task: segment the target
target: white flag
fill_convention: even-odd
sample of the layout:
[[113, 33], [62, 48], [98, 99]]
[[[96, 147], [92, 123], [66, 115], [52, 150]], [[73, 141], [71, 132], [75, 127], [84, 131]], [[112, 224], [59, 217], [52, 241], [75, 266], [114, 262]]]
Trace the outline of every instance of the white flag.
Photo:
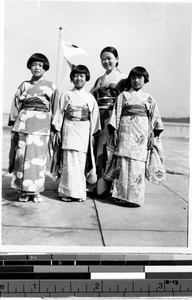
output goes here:
[[73, 69], [76, 65], [75, 65], [70, 62], [68, 62], [70, 61], [66, 59], [67, 66], [66, 67], [65, 78], [70, 79], [70, 74]]
[[64, 56], [66, 59], [72, 56], [76, 55], [83, 54], [88, 56], [87, 52], [83, 49], [80, 47], [73, 44], [62, 41], [62, 45]]
[[76, 66], [70, 62], [68, 61], [70, 60], [66, 60], [70, 69], [70, 70], [74, 70], [72, 69]]

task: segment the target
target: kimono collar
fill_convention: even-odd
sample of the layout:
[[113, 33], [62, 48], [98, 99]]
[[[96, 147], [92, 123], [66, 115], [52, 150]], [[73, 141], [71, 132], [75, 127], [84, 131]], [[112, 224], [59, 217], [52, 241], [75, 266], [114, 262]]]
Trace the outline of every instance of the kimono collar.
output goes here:
[[131, 87], [129, 91], [133, 98], [134, 97], [139, 97], [141, 99], [146, 100], [148, 99], [150, 95], [149, 94], [144, 92], [142, 88], [141, 89], [137, 91], [135, 90]]
[[139, 95], [143, 95], [144, 93], [142, 89], [142, 88], [137, 91], [131, 87], [129, 91], [130, 93]]
[[106, 71], [104, 75], [104, 76], [108, 77], [107, 78], [112, 76], [116, 73], [120, 73], [120, 70], [119, 69], [115, 67], [108, 75]]
[[80, 90], [75, 87], [73, 87], [72, 91], [76, 93], [82, 93], [83, 94], [87, 92], [85, 91], [84, 87], [80, 89]]
[[32, 84], [39, 82], [46, 80], [45, 79], [43, 75], [39, 80], [35, 80], [33, 76], [31, 79], [31, 83], [34, 83]]
[[120, 81], [119, 75], [121, 74], [119, 70], [120, 69], [114, 68], [108, 75], [106, 71], [103, 76], [100, 79], [100, 87], [106, 87], [107, 89], [107, 86], [111, 83], [117, 83], [118, 81], [119, 79]]

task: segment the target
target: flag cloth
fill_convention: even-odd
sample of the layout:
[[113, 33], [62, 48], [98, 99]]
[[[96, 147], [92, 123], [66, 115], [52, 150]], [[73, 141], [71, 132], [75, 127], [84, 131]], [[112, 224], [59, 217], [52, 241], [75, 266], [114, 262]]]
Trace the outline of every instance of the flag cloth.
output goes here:
[[66, 59], [66, 61], [71, 71], [76, 65], [73, 64]]
[[62, 45], [63, 51], [64, 56], [66, 59], [72, 56], [81, 54], [88, 55], [86, 51], [80, 47], [72, 44], [70, 43], [69, 43], [62, 41]]
[[72, 64], [69, 60], [66, 59], [67, 66], [66, 67], [65, 78], [69, 79], [70, 78], [70, 74], [73, 69], [76, 65]]

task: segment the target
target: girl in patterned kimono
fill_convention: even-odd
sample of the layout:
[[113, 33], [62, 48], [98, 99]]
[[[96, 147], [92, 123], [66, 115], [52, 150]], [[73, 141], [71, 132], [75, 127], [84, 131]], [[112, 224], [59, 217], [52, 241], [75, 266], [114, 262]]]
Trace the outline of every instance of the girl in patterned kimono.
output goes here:
[[18, 201], [25, 202], [31, 199], [36, 203], [44, 201], [40, 194], [44, 189], [45, 175], [50, 135], [53, 136], [56, 129], [52, 121], [55, 114], [58, 108], [58, 91], [53, 82], [49, 81], [44, 78], [44, 74], [49, 68], [49, 62], [46, 56], [40, 53], [34, 53], [29, 59], [27, 63], [27, 68], [31, 70], [32, 76], [31, 80], [22, 82], [18, 88], [13, 101], [9, 118], [8, 125], [12, 127], [12, 132], [11, 147], [9, 155], [9, 173], [13, 172], [11, 187], [17, 190], [21, 195]]
[[127, 75], [120, 72], [121, 71], [117, 68], [119, 59], [117, 50], [113, 47], [108, 46], [102, 50], [100, 55], [102, 67], [106, 70], [105, 74], [97, 79], [94, 86], [91, 91], [96, 99], [99, 106], [100, 115], [101, 121], [101, 130], [96, 140], [94, 148], [96, 154], [96, 158], [97, 172], [98, 178], [96, 190], [97, 194], [103, 197], [107, 196], [110, 192], [111, 184], [104, 179], [104, 174], [107, 158], [110, 153], [107, 153], [106, 144], [108, 134], [108, 130], [107, 125], [112, 111], [116, 96], [113, 91], [118, 82], [127, 77]]
[[[142, 67], [136, 67], [131, 70], [127, 80], [131, 87], [128, 91], [124, 91], [118, 96], [116, 104], [114, 107], [111, 118], [108, 125], [110, 134], [110, 137], [108, 143], [108, 147], [113, 153], [113, 160], [107, 162], [107, 169], [105, 174], [105, 178], [111, 177], [110, 171], [114, 174], [112, 196], [116, 203], [133, 207], [137, 207], [144, 204], [145, 186], [146, 162], [149, 149], [151, 149], [156, 146], [162, 163], [162, 150], [160, 138], [160, 134], [163, 130], [163, 126], [157, 105], [152, 96], [143, 91], [143, 87], [149, 80], [148, 72]], [[156, 174], [156, 183], [158, 183], [158, 174]], [[108, 168], [109, 166], [114, 164], [113, 168]]]
[[[87, 67], [83, 65], [78, 65], [71, 71], [70, 76], [71, 80], [74, 84], [74, 88], [66, 93], [61, 95], [60, 103], [62, 120], [61, 125], [61, 137], [62, 159], [61, 175], [58, 190], [60, 198], [66, 202], [74, 200], [82, 202], [86, 200], [86, 179], [88, 174], [90, 174], [90, 170], [94, 170], [95, 174], [94, 173], [95, 178], [94, 183], [97, 179], [96, 174], [95, 160], [93, 154], [93, 137], [100, 129], [100, 124], [99, 109], [96, 101], [92, 94], [85, 91], [84, 86], [90, 78], [90, 73]], [[89, 167], [87, 170], [87, 162], [89, 159]]]

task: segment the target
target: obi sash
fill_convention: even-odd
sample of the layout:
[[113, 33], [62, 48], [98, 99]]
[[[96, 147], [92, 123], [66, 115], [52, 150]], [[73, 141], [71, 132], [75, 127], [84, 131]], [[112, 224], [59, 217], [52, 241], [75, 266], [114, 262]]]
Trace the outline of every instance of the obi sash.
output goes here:
[[23, 101], [23, 109], [29, 110], [42, 111], [46, 112], [50, 110], [49, 109], [46, 105], [46, 104], [42, 102], [43, 101], [36, 97], [32, 97]]
[[65, 113], [65, 117], [67, 120], [74, 121], [85, 121], [90, 120], [90, 112], [88, 108], [78, 107], [72, 106], [74, 107], [71, 107], [67, 108], [66, 112]]
[[112, 97], [112, 96], [109, 89], [103, 88], [99, 88], [96, 92], [96, 96], [98, 104], [98, 105], [102, 107], [103, 106], [113, 106], [115, 102], [116, 97]]
[[140, 105], [134, 104], [136, 105], [128, 105], [123, 108], [122, 112], [122, 116], [144, 116], [148, 117], [148, 112], [146, 108], [147, 107], [144, 107]]

